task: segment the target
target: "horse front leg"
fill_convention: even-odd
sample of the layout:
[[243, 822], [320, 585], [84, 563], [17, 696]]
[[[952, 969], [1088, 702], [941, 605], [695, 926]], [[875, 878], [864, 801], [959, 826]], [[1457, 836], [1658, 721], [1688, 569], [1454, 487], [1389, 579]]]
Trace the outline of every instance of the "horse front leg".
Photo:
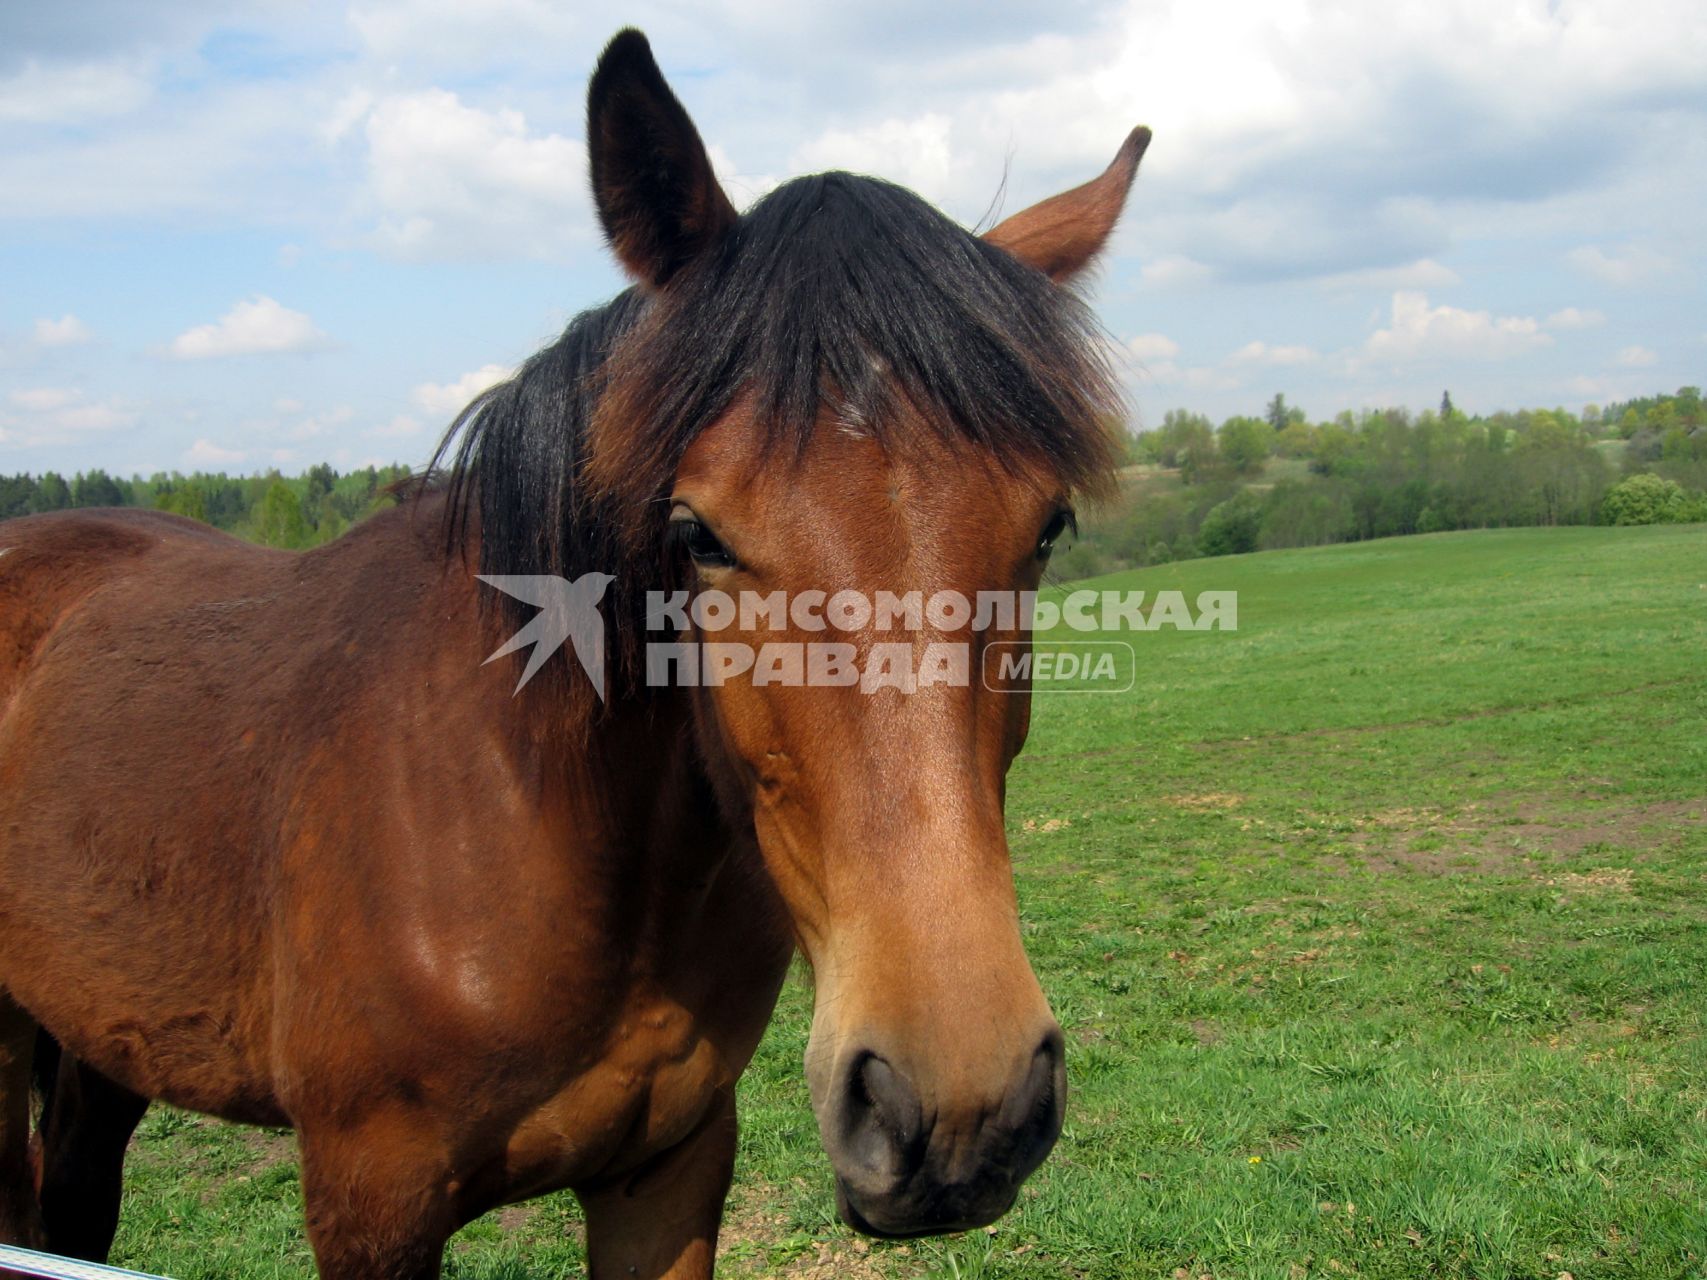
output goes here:
[[455, 1201], [459, 1188], [442, 1143], [438, 1140], [431, 1117], [400, 1111], [343, 1123], [303, 1121], [298, 1126], [307, 1231], [321, 1280], [439, 1280], [444, 1245], [460, 1223]]
[[42, 1159], [40, 1201], [49, 1250], [62, 1256], [105, 1263], [118, 1225], [125, 1154], [131, 1136], [148, 1107], [149, 1101], [112, 1081], [68, 1054], [61, 1052], [52, 1101], [44, 1112], [40, 1138]]
[[44, 1238], [30, 1145], [31, 1077], [37, 1033], [36, 1022], [0, 987], [0, 1243], [42, 1248]]
[[591, 1280], [711, 1280], [719, 1227], [733, 1172], [737, 1132], [733, 1089], [720, 1094], [706, 1118], [690, 1137], [614, 1184], [578, 1193], [585, 1213]]

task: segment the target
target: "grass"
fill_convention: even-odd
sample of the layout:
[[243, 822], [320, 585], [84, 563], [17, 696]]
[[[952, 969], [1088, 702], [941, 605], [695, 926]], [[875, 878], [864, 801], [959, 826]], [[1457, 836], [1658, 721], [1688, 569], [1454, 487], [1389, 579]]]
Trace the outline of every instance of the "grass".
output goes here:
[[[743, 1087], [744, 1134], [721, 1274], [953, 1278], [1300, 1277], [1707, 1277], [1707, 527], [1458, 533], [1159, 566], [1094, 585], [1239, 592], [1238, 631], [1138, 633], [1139, 681], [1128, 695], [1037, 698], [1032, 739], [1010, 786], [1010, 829], [1029, 951], [1069, 1039], [1070, 1115], [1061, 1146], [993, 1230], [900, 1245], [862, 1242], [838, 1224], [800, 1070], [811, 991], [793, 981]], [[180, 1276], [310, 1277], [289, 1142], [157, 1109], [138, 1136], [116, 1261]], [[493, 1280], [555, 1277], [582, 1265], [572, 1200], [558, 1196], [481, 1220], [452, 1242], [448, 1275]]]

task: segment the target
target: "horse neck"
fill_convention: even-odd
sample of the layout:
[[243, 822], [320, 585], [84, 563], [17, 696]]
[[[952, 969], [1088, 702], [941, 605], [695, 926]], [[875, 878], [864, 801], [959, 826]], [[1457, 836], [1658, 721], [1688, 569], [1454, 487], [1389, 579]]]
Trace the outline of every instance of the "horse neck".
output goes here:
[[583, 830], [589, 817], [604, 836], [602, 843], [621, 851], [624, 858], [668, 882], [697, 879], [715, 869], [737, 842], [737, 826], [727, 820], [702, 761], [691, 701], [684, 691], [656, 690], [645, 696], [618, 697], [609, 707], [590, 717], [577, 733], [553, 747], [563, 781], [569, 821]]

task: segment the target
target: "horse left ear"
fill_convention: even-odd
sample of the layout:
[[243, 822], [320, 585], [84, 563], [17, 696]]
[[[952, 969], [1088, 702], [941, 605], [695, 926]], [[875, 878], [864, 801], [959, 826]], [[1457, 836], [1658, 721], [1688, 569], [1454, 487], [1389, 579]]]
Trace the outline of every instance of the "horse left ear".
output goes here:
[[631, 27], [618, 33], [603, 52], [589, 86], [587, 138], [593, 193], [604, 232], [622, 266], [641, 284], [661, 288], [675, 273], [714, 243], [737, 221], [737, 213], [718, 183], [702, 141], [692, 121], [663, 78], [644, 35]]
[[1066, 282], [1086, 267], [1101, 250], [1118, 221], [1140, 161], [1151, 140], [1151, 130], [1141, 126], [1131, 131], [1111, 165], [1099, 177], [1011, 216], [983, 235], [984, 240], [1009, 252], [1059, 282]]

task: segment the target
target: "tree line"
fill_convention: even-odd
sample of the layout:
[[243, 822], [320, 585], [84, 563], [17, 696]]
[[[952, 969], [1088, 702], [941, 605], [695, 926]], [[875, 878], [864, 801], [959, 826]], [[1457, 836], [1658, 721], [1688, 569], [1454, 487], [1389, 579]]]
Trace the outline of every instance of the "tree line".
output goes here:
[[98, 469], [77, 474], [69, 480], [54, 472], [0, 476], [0, 519], [76, 508], [131, 507], [160, 510], [196, 519], [263, 545], [302, 550], [332, 540], [388, 502], [391, 487], [412, 476], [409, 466], [366, 467], [342, 474], [323, 463], [294, 478], [277, 472], [235, 477], [220, 473], [159, 473], [147, 478], [118, 478]]
[[1574, 412], [1542, 409], [1473, 416], [1459, 411], [1445, 394], [1439, 408], [1417, 413], [1402, 408], [1343, 413], [1318, 423], [1277, 394], [1261, 416], [1234, 416], [1219, 424], [1186, 409], [1168, 412], [1158, 427], [1133, 435], [1120, 498], [1081, 521], [1081, 538], [1057, 557], [1061, 576], [1076, 577], [1185, 558], [1453, 530], [1530, 525], [1707, 521], [1707, 412], [1699, 388], [1685, 387], [1676, 393]]
[[[1276, 394], [1261, 416], [1234, 416], [1219, 424], [1185, 409], [1170, 411], [1157, 428], [1132, 434], [1120, 496], [1103, 510], [1081, 513], [1081, 534], [1055, 560], [1060, 576], [1075, 577], [1185, 558], [1462, 529], [1527, 525], [1707, 521], [1707, 410], [1698, 387], [1571, 413], [1560, 408], [1466, 416], [1444, 395], [1438, 409], [1349, 411], [1319, 423]], [[162, 473], [126, 479], [100, 472], [0, 476], [0, 518], [73, 508], [125, 506], [172, 511], [268, 546], [302, 550], [329, 541], [386, 503], [392, 486], [412, 476], [408, 466], [368, 467], [342, 474], [324, 463], [299, 476]]]

